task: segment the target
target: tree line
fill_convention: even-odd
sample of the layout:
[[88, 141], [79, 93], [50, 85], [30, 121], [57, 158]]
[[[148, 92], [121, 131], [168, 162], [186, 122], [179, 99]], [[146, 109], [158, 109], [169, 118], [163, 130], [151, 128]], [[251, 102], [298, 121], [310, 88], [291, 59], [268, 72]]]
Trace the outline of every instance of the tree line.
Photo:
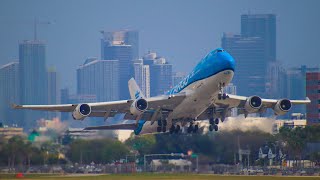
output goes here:
[[252, 164], [256, 164], [259, 157], [259, 149], [262, 147], [270, 147], [273, 151], [281, 149], [287, 155], [287, 159], [294, 159], [296, 160], [307, 159], [320, 163], [320, 152], [310, 152], [306, 151], [307, 143], [320, 143], [320, 126], [308, 126], [305, 128], [295, 128], [293, 129], [285, 127], [281, 128], [278, 134], [274, 135], [260, 131], [222, 131], [217, 133], [197, 134], [153, 134], [138, 136], [132, 135], [129, 139], [124, 142], [108, 138], [89, 140], [83, 140], [79, 139], [66, 141], [64, 145], [59, 144], [52, 140], [41, 142], [31, 142], [25, 137], [15, 136], [9, 139], [0, 138], [0, 166], [7, 166], [11, 167], [18, 166], [26, 166], [47, 164], [68, 163], [67, 162], [88, 164], [92, 162], [102, 164], [115, 162], [128, 156], [142, 156], [146, 154], [177, 153], [186, 153], [191, 150], [195, 154], [199, 155], [199, 159], [201, 163], [215, 163], [232, 164], [237, 163], [235, 158], [239, 148], [243, 149], [247, 149], [251, 151], [250, 158]]

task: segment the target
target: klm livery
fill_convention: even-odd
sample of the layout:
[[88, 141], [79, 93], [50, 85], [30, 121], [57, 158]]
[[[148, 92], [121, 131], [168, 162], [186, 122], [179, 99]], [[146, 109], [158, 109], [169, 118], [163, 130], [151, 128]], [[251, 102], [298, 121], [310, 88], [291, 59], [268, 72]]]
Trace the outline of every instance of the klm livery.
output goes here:
[[76, 120], [83, 120], [87, 117], [102, 117], [106, 118], [111, 117], [118, 113], [125, 113], [125, 119], [135, 119], [136, 122], [129, 124], [118, 124], [106, 126], [90, 127], [84, 128], [88, 130], [106, 130], [125, 129], [134, 130], [135, 135], [148, 133], [161, 132], [179, 133], [183, 128], [188, 133], [197, 133], [199, 126], [198, 121], [209, 120], [209, 131], [217, 131], [219, 122], [223, 122], [226, 117], [228, 117], [232, 108], [238, 108], [240, 113], [246, 116], [251, 113], [264, 113], [268, 107], [274, 110], [275, 115], [282, 115], [288, 112], [293, 105], [310, 103], [309, 99], [304, 100], [272, 99], [264, 99], [254, 95], [249, 97], [225, 94], [222, 89], [229, 84], [233, 77], [236, 69], [235, 61], [231, 55], [221, 48], [212, 51], [203, 58], [192, 71], [192, 72], [183, 79], [180, 83], [163, 95], [155, 97], [146, 98], [141, 91], [134, 79], [130, 79], [128, 83], [131, 99], [118, 101], [75, 104], [47, 105], [12, 105], [16, 109], [26, 109], [52, 111], [72, 112], [72, 117]]

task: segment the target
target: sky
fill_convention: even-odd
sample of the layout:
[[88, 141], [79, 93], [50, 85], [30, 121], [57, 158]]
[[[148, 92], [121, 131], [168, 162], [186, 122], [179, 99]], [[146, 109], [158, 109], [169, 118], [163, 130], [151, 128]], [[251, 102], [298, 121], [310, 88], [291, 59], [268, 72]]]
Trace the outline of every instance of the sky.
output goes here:
[[101, 30], [112, 31], [124, 29], [138, 30], [140, 34], [140, 57], [150, 50], [165, 58], [174, 65], [174, 71], [180, 71], [188, 73], [209, 51], [221, 46], [221, 39], [224, 32], [240, 33], [240, 16], [247, 13], [256, 14], [272, 13], [277, 15], [277, 59], [287, 67], [299, 66], [303, 64], [310, 66], [320, 66], [320, 61], [318, 53], [320, 46], [320, 10], [320, 0], [134, 0], [38, 0], [30, 0], [26, 1], [16, 0], [0, 0], [0, 66], [7, 63], [18, 59], [18, 45], [20, 41], [33, 39], [34, 29], [33, 21], [36, 17], [41, 22], [50, 22], [50, 24], [42, 24], [38, 26], [38, 39], [43, 40], [47, 43], [46, 56], [47, 66], [56, 68], [60, 76], [60, 88], [69, 87], [73, 93], [76, 87], [76, 68], [84, 62], [87, 57], [100, 57], [100, 46]]

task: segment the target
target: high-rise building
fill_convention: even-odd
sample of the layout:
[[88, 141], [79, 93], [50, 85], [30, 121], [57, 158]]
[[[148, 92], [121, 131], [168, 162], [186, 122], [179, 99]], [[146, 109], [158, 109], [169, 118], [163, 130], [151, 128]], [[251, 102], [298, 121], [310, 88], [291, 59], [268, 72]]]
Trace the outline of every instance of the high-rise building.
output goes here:
[[156, 53], [154, 52], [149, 52], [143, 56], [143, 64], [145, 65], [149, 65], [150, 71], [150, 97], [160, 95], [166, 92], [172, 88], [173, 86], [173, 81], [172, 64], [169, 64], [166, 60], [166, 59], [162, 57], [158, 57]]
[[[34, 41], [24, 41], [19, 44], [19, 63], [20, 69], [19, 73], [20, 85], [20, 102], [23, 104], [47, 104], [48, 92], [47, 87], [47, 78], [46, 59], [46, 55], [45, 51], [46, 47], [45, 43], [40, 41], [36, 40]], [[23, 110], [25, 111], [21, 111], [23, 115], [23, 124], [26, 129], [33, 128], [37, 120], [44, 118], [46, 113], [40, 111], [34, 112], [36, 111]]]
[[287, 73], [286, 69], [284, 69], [280, 62], [276, 61], [277, 62], [269, 62], [267, 70], [267, 74], [266, 93], [266, 97], [275, 99], [282, 98], [288, 98], [287, 87], [288, 82], [287, 79]]
[[119, 60], [99, 60], [92, 58], [88, 58], [86, 62], [77, 69], [77, 91], [78, 95], [84, 95], [88, 94], [92, 95], [96, 95], [97, 101], [101, 102], [102, 101], [111, 101], [119, 99]]
[[[223, 91], [228, 94], [237, 95], [237, 88], [234, 84], [233, 86], [233, 83], [229, 83], [226, 87], [225, 86]], [[230, 116], [235, 117], [239, 114], [238, 113], [237, 108], [232, 108], [230, 114]]]
[[320, 124], [320, 72], [307, 72], [306, 75], [306, 91], [307, 97], [309, 97], [311, 101], [311, 103], [307, 105], [307, 124], [309, 125]]
[[[58, 78], [57, 73], [54, 67], [52, 67], [48, 69], [48, 75], [47, 73], [48, 81], [48, 104], [58, 104], [59, 102], [59, 95]], [[48, 112], [48, 119], [52, 119], [60, 116], [60, 113], [56, 112]]]
[[143, 64], [146, 65], [153, 65], [156, 58], [157, 58], [157, 54], [154, 52], [149, 52], [143, 56]]
[[181, 72], [178, 72], [174, 73], [172, 82], [173, 84], [173, 86], [179, 85], [178, 84], [186, 77], [186, 73]]
[[[70, 103], [69, 96], [69, 90], [68, 88], [64, 88], [60, 90], [60, 100], [61, 104], [68, 104]], [[61, 119], [62, 121], [70, 119], [70, 114], [66, 112], [61, 112]]]
[[19, 63], [17, 62], [12, 62], [7, 64], [0, 67], [0, 118], [0, 122], [1, 122], [7, 125], [11, 126], [14, 124], [21, 126], [20, 112], [14, 110], [10, 107], [12, 103], [16, 103], [16, 104], [20, 103], [19, 94]]
[[266, 52], [265, 54], [265, 58], [269, 61], [275, 61], [276, 59], [276, 15], [274, 14], [243, 14], [245, 15], [241, 15], [241, 35], [244, 37], [259, 37], [263, 39], [264, 44], [264, 48]]
[[263, 39], [259, 37], [243, 37], [240, 35], [236, 35], [229, 33], [224, 33], [222, 40], [222, 47], [231, 54], [235, 58], [237, 65], [233, 82], [237, 87], [237, 93], [239, 94], [248, 96], [253, 94], [261, 96], [265, 96], [267, 79], [268, 62], [265, 58], [266, 51], [265, 51]]
[[151, 86], [150, 94], [151, 96], [155, 96], [163, 94], [169, 90], [173, 87], [172, 82], [172, 64], [169, 64], [166, 60], [166, 59], [161, 57], [157, 57], [155, 60], [153, 65], [150, 65], [150, 88]]
[[128, 88], [128, 82], [130, 78], [134, 76], [133, 71], [133, 61], [132, 46], [130, 45], [124, 45], [126, 44], [118, 45], [114, 44], [112, 45], [104, 46], [104, 59], [109, 60], [109, 59], [114, 60], [118, 60], [118, 64], [119, 88], [119, 98], [122, 99], [128, 99], [130, 98]]
[[261, 96], [273, 97], [278, 95], [271, 93], [276, 91], [277, 86], [269, 82], [275, 79], [283, 78], [285, 76], [280, 76], [274, 77], [274, 75], [268, 73], [277, 71], [279, 76], [283, 74], [279, 65], [276, 61], [276, 16], [273, 14], [245, 14], [241, 16], [241, 35], [236, 35], [224, 33], [222, 40], [222, 47], [231, 53], [237, 62], [237, 68], [236, 75], [234, 79], [234, 83], [237, 87], [238, 93], [242, 95], [246, 95], [255, 94]]
[[[307, 65], [301, 65], [303, 66], [299, 67], [290, 68], [287, 73], [287, 98], [292, 99], [305, 99], [307, 95], [306, 92], [306, 73], [309, 72], [316, 72], [320, 70], [320, 69], [315, 67], [311, 68], [306, 66]], [[297, 113], [301, 113], [305, 114], [306, 112], [306, 105], [300, 105], [298, 106], [294, 106], [292, 107], [291, 112]]]
[[150, 70], [149, 65], [144, 65], [142, 59], [137, 59], [139, 60], [135, 60], [133, 64], [134, 72], [134, 77], [137, 83], [141, 89], [142, 92], [144, 93], [145, 97], [150, 97]]
[[105, 46], [114, 45], [119, 45], [124, 44], [133, 46], [132, 47], [132, 58], [135, 59], [139, 58], [139, 32], [134, 30], [122, 30], [118, 31], [115, 31], [111, 32], [105, 31], [101, 31], [103, 37], [101, 40], [101, 45], [102, 49], [101, 56], [102, 59], [105, 59], [104, 52], [105, 54], [104, 48]]

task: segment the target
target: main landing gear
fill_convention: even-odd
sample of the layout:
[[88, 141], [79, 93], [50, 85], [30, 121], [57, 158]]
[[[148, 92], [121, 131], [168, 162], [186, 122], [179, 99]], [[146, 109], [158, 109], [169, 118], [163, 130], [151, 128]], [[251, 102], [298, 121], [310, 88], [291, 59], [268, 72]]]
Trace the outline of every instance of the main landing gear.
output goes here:
[[209, 126], [209, 131], [214, 131], [212, 130], [218, 131], [218, 129], [219, 119], [217, 118], [210, 118], [209, 121], [210, 125]]
[[175, 134], [179, 133], [181, 128], [180, 125], [172, 125], [169, 130], [170, 134], [176, 133]]
[[187, 129], [187, 133], [197, 133], [199, 128], [199, 125], [198, 124], [194, 125], [193, 122], [190, 122], [190, 124], [188, 128]]
[[167, 128], [166, 130], [167, 123], [167, 120], [165, 119], [159, 119], [158, 122], [157, 132], [166, 132]]

